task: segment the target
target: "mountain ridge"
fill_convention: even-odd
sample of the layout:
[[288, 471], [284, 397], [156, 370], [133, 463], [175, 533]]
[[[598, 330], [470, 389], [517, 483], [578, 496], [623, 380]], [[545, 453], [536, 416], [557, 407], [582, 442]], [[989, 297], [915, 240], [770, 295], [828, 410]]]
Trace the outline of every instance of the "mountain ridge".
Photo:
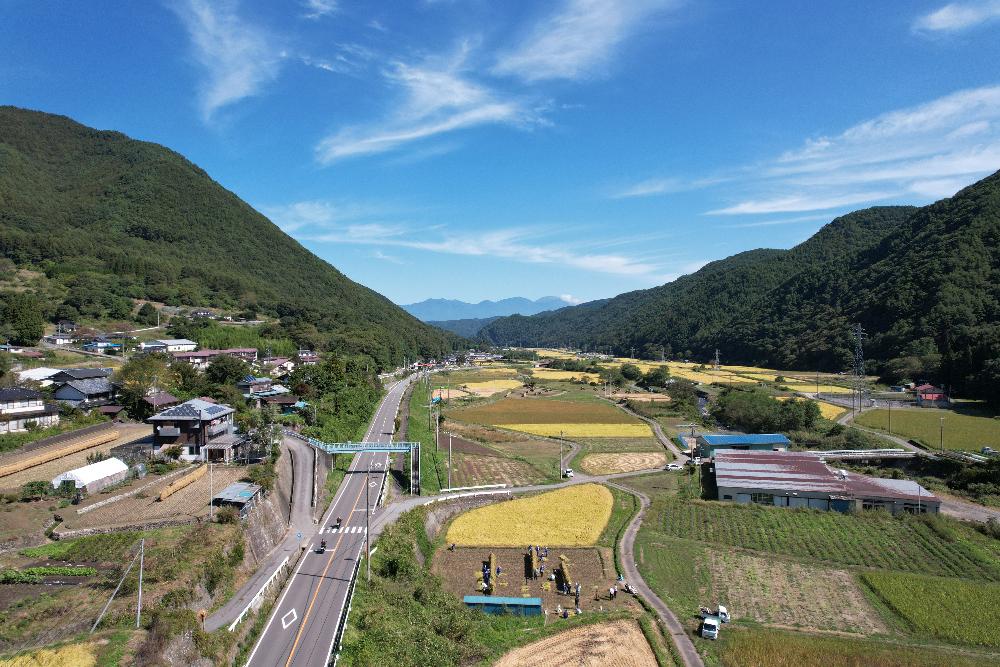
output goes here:
[[320, 259], [183, 156], [158, 144], [132, 139], [119, 132], [92, 129], [66, 117], [2, 105], [0, 109], [0, 255], [16, 267], [32, 269], [44, 275], [32, 286], [46, 318], [126, 319], [134, 299], [147, 299], [168, 304], [256, 310], [278, 319], [284, 334], [303, 345], [369, 356], [384, 368], [417, 356], [437, 356], [454, 347], [459, 339], [416, 320], [383, 296], [351, 280], [326, 261]]
[[572, 305], [558, 296], [546, 296], [534, 300], [521, 297], [513, 297], [497, 300], [484, 300], [474, 303], [454, 299], [430, 298], [419, 302], [401, 305], [403, 309], [424, 322], [440, 322], [444, 321], [482, 319], [516, 314], [531, 315]]
[[661, 354], [708, 360], [719, 347], [724, 361], [790, 369], [845, 370], [853, 358], [852, 324], [861, 323], [867, 331], [866, 353], [871, 371], [893, 381], [905, 378], [938, 382], [960, 393], [1000, 400], [1000, 175], [999, 171], [951, 197], [923, 207], [873, 207], [838, 217], [804, 242], [788, 250], [753, 250], [711, 263], [696, 272], [659, 287], [627, 293], [599, 303], [589, 303], [531, 317], [501, 317], [482, 328], [480, 338], [493, 344], [568, 345], [628, 354], [632, 348], [648, 359]]

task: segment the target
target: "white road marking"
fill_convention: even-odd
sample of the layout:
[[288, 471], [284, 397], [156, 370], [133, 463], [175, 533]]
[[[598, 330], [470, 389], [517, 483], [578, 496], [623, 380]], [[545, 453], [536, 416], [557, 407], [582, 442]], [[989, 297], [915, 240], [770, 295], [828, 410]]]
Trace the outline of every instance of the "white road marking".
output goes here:
[[283, 629], [287, 630], [289, 626], [297, 620], [297, 613], [294, 608], [281, 617], [281, 621]]

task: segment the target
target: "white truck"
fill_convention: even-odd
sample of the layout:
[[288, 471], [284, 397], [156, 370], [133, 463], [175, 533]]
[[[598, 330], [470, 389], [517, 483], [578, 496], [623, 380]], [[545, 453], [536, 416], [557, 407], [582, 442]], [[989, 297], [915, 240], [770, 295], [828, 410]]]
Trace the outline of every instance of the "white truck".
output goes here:
[[730, 622], [730, 615], [725, 606], [719, 605], [715, 611], [705, 607], [701, 607], [700, 612], [701, 612], [702, 622], [699, 632], [701, 637], [709, 639], [717, 640], [721, 624]]

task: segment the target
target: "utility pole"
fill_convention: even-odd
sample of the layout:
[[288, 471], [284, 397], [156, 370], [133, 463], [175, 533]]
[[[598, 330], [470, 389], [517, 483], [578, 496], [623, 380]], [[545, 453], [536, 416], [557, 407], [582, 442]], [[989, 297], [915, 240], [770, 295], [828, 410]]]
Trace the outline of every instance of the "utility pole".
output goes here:
[[138, 595], [136, 623], [137, 630], [140, 626], [142, 603], [142, 591], [144, 562], [144, 538], [142, 538], [140, 542], [139, 562]]
[[942, 456], [944, 452], [943, 442], [944, 435], [944, 417], [940, 417], [940, 433], [939, 446]]
[[452, 435], [453, 434], [449, 433], [448, 468], [448, 486], [450, 490], [452, 487]]
[[891, 436], [892, 433], [891, 428], [891, 415], [892, 401], [890, 398], [887, 402], [888, 408], [888, 432]]
[[214, 481], [213, 470], [211, 462], [208, 463], [209, 468], [210, 486], [210, 521], [214, 521]]
[[[439, 452], [439, 430], [440, 418], [435, 421], [435, 452]], [[440, 409], [439, 412], [440, 415]]]

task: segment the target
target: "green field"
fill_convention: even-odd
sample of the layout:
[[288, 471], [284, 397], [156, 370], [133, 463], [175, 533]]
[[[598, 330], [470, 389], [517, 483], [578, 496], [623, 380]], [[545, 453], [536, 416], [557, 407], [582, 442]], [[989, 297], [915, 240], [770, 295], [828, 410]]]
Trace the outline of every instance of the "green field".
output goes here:
[[905, 515], [897, 518], [881, 512], [849, 514], [703, 501], [686, 501], [676, 498], [662, 498], [647, 520], [651, 528], [673, 537], [796, 557], [843, 566], [868, 567], [928, 574], [1000, 581], [1000, 542], [985, 537], [973, 529], [942, 516], [916, 517]]
[[1000, 608], [1000, 584], [889, 572], [867, 572], [862, 575], [863, 581], [894, 611], [904, 619], [917, 631], [943, 640], [996, 647], [1000, 645], [1000, 625], [996, 621], [996, 610]]
[[948, 647], [913, 647], [885, 641], [869, 640], [853, 637], [824, 636], [759, 628], [724, 631], [718, 645], [721, 664], [727, 667], [939, 667], [945, 665], [949, 667], [988, 667], [997, 664], [997, 656], [972, 652], [958, 652]]
[[[916, 409], [893, 410], [891, 416], [892, 421], [891, 430], [892, 434], [918, 441], [931, 449], [938, 449], [941, 441], [941, 419], [943, 418], [943, 440], [945, 449], [974, 451], [978, 451], [985, 446], [1000, 448], [1000, 418], [970, 414], [943, 409], [920, 408]], [[889, 410], [879, 409], [866, 412], [856, 419], [857, 424], [883, 431], [889, 431]]]

